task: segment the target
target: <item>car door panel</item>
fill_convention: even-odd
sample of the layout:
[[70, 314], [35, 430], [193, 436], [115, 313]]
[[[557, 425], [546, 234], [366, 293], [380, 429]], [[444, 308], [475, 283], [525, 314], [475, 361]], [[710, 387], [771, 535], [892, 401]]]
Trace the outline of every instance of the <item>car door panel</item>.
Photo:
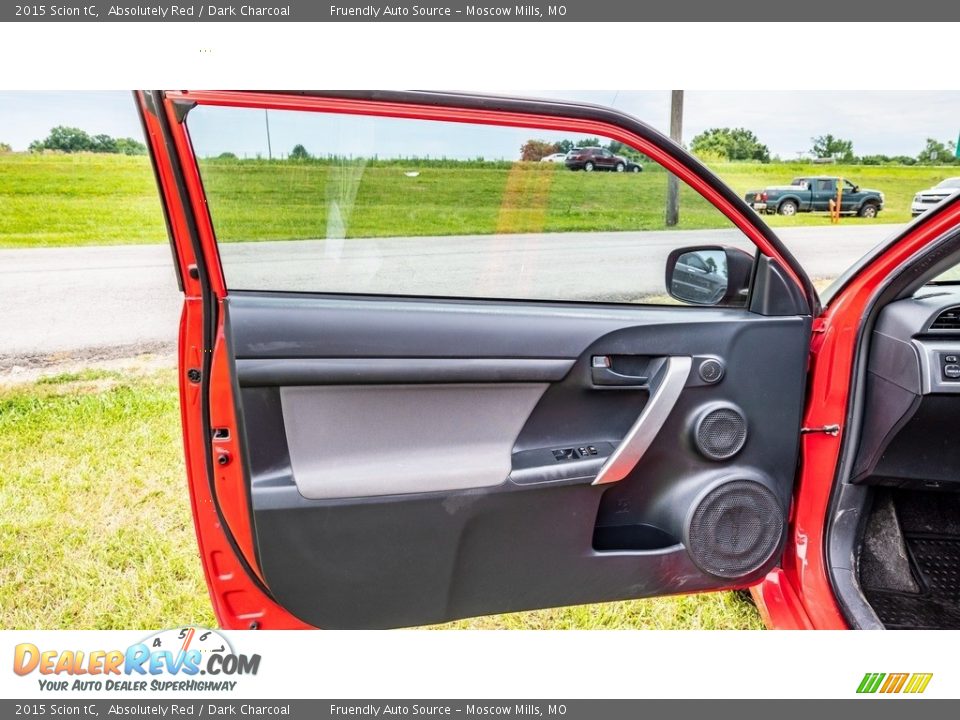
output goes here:
[[812, 207], [814, 211], [829, 211], [831, 199], [835, 201], [837, 192], [835, 182], [831, 180], [814, 180], [814, 187]]
[[[229, 299], [227, 324], [238, 375], [258, 557], [265, 580], [278, 602], [308, 623], [326, 628], [389, 627], [440, 622], [476, 614], [699, 590], [731, 584], [697, 568], [682, 541], [689, 511], [704, 490], [732, 478], [751, 478], [771, 488], [785, 516], [793, 475], [803, 391], [785, 391], [779, 378], [802, 375], [810, 321], [800, 317], [767, 317], [735, 310], [599, 307], [382, 299], [297, 298], [295, 302], [268, 294], [236, 293]], [[618, 358], [715, 357], [727, 368], [722, 382], [707, 386], [692, 371], [674, 407], [637, 467], [622, 481], [606, 485], [591, 484], [648, 402], [648, 389], [596, 386], [590, 365], [598, 354]], [[690, 438], [696, 417], [719, 401], [740, 407], [750, 428], [748, 441], [735, 459], [719, 463], [699, 455]], [[359, 348], [382, 362], [343, 381], [344, 367], [308, 357], [349, 353], [357, 337], [378, 338], [377, 346]], [[307, 363], [300, 372], [246, 374], [238, 369], [251, 362]], [[416, 383], [382, 368], [409, 363], [413, 348], [432, 358], [418, 358]], [[561, 462], [551, 452], [593, 446], [598, 455]], [[506, 358], [532, 363], [510, 367], [510, 376], [487, 374]], [[736, 581], [757, 579], [768, 564]]]
[[[192, 498], [201, 554], [218, 617], [225, 627], [379, 628], [429, 624], [480, 614], [745, 586], [761, 578], [780, 558], [796, 464], [811, 316], [817, 300], [807, 277], [761, 220], [680, 148], [630, 118], [587, 106], [467, 96], [389, 93], [294, 94], [157, 92], [138, 96], [184, 276], [186, 301], [181, 340], [182, 402]], [[567, 302], [227, 290], [204, 188], [183, 120], [197, 102], [217, 106], [286, 108], [547, 128], [619, 138], [689, 182], [759, 247], [748, 305], [725, 308]], [[713, 444], [732, 441], [732, 452], [716, 454]], [[738, 557], [715, 557], [725, 547]], [[704, 524], [704, 512], [721, 520]]]
[[848, 181], [844, 181], [842, 189], [841, 208], [842, 212], [852, 212], [858, 210], [862, 197], [861, 193], [855, 191], [853, 185]]

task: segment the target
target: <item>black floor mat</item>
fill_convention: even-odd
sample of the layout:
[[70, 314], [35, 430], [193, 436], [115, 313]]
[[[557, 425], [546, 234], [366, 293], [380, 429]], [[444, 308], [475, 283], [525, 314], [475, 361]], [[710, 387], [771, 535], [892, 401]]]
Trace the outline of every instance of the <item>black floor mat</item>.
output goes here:
[[864, 588], [865, 595], [882, 622], [888, 629], [960, 629], [960, 537], [953, 535], [908, 535], [904, 538], [911, 557], [911, 563], [922, 589], [919, 594], [895, 592]]

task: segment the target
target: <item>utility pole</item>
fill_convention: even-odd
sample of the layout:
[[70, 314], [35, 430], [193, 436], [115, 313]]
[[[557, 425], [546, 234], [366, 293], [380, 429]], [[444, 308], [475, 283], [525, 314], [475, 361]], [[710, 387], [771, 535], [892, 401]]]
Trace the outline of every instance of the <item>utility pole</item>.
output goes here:
[[[672, 90], [671, 98], [670, 137], [675, 143], [682, 144], [683, 90]], [[679, 179], [671, 172], [668, 177], [666, 212], [666, 225], [670, 227], [678, 225], [679, 219]]]
[[270, 128], [269, 123], [268, 110], [266, 109], [264, 110], [265, 116], [266, 135], [268, 146], [268, 160], [272, 160], [272, 147], [270, 135]]

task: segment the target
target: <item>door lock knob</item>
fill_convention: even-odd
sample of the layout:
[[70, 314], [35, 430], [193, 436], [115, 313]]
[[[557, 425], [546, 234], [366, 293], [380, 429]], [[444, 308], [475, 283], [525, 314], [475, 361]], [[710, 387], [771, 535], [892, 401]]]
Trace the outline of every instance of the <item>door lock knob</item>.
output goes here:
[[723, 377], [725, 371], [723, 365], [719, 360], [713, 359], [706, 359], [700, 363], [698, 370], [698, 374], [702, 381], [706, 383], [713, 384], [719, 382]]

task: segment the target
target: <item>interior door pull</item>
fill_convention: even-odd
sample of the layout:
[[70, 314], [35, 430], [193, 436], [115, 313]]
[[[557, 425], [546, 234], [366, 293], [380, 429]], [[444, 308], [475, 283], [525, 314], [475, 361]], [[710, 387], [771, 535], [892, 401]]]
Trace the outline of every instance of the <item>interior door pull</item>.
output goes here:
[[667, 357], [661, 369], [650, 382], [650, 396], [639, 416], [615, 450], [601, 468], [592, 484], [597, 485], [620, 481], [630, 473], [641, 459], [663, 426], [685, 386], [692, 364], [691, 358], [684, 356]]
[[[615, 371], [609, 366], [609, 358], [601, 356], [594, 359], [591, 369], [591, 374], [593, 385], [600, 386], [639, 387], [645, 387], [649, 382], [650, 378], [646, 375], [640, 376], [623, 374]], [[603, 365], [598, 362], [606, 360], [608, 364]]]

